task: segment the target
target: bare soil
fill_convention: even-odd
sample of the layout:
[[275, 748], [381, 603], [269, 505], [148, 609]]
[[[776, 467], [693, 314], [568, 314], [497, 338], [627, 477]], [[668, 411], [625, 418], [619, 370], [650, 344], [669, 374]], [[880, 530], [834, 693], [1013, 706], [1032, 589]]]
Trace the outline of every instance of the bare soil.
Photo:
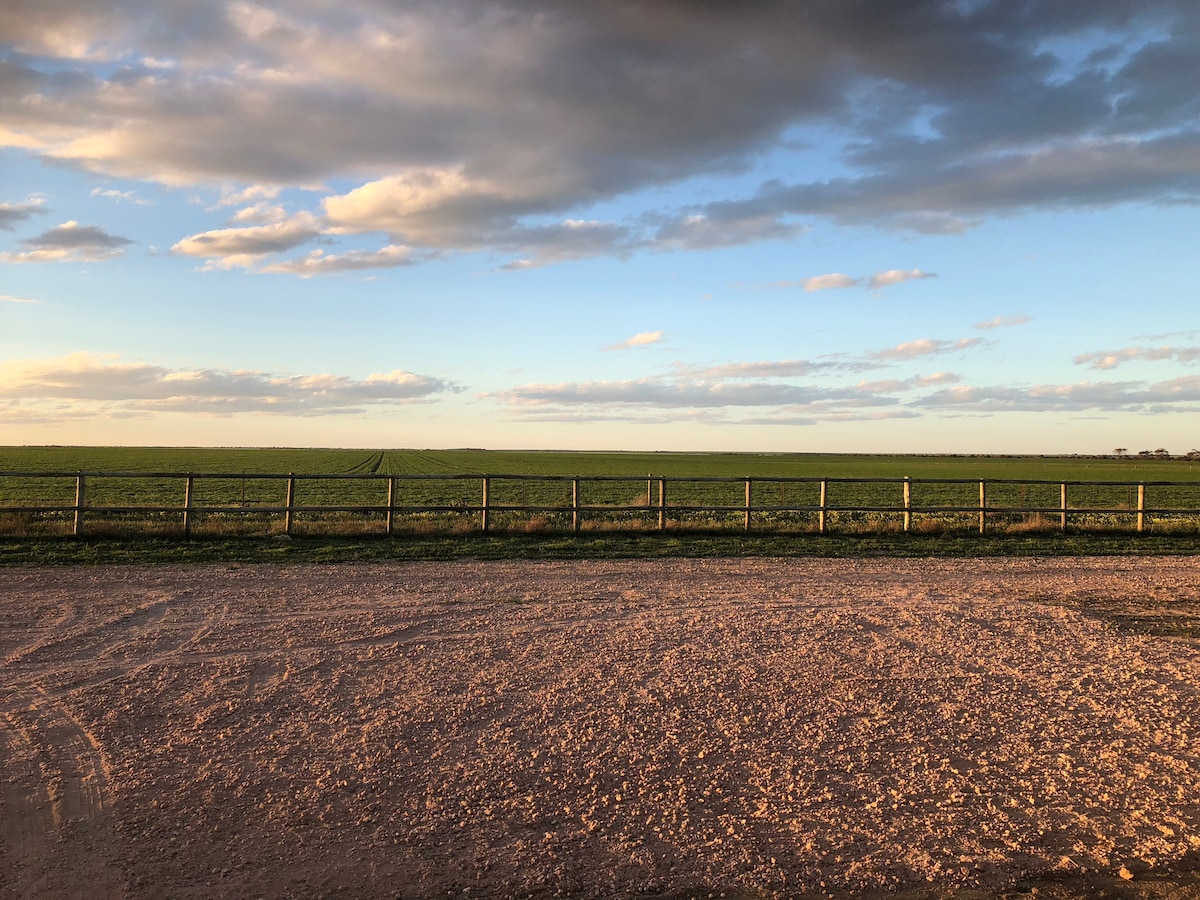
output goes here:
[[844, 895], [924, 897], [1032, 896], [1200, 897], [1200, 644], [1200, 558], [1052, 560], [776, 560], [442, 563], [286, 567], [228, 565], [149, 568], [0, 569], [0, 894], [6, 897], [552, 897]]

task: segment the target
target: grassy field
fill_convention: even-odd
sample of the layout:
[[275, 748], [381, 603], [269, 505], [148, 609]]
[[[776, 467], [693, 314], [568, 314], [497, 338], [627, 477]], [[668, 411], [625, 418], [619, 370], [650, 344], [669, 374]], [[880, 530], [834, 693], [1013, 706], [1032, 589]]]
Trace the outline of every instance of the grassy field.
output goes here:
[[238, 448], [0, 447], [0, 471], [196, 472], [241, 474], [271, 473], [413, 475], [418, 474], [536, 474], [570, 476], [764, 477], [1020, 479], [1142, 481], [1165, 480], [1200, 480], [1200, 460], [1097, 457], [736, 453], [634, 453], [558, 451], [412, 450]]
[[[358, 450], [255, 448], [0, 447], [0, 535], [59, 535], [70, 525], [68, 512], [3, 513], [4, 507], [67, 507], [75, 504], [76, 472], [91, 472], [87, 480], [87, 504], [96, 507], [183, 506], [185, 472], [219, 476], [194, 480], [192, 506], [220, 510], [196, 516], [196, 526], [211, 536], [278, 532], [283, 517], [265, 510], [286, 503], [287, 479], [248, 477], [294, 473], [324, 478], [297, 480], [294, 502], [299, 506], [345, 506], [346, 511], [297, 514], [297, 529], [311, 533], [380, 532], [383, 513], [360, 510], [387, 504], [388, 476], [410, 476], [396, 481], [395, 505], [415, 508], [397, 516], [397, 527], [411, 533], [466, 532], [477, 528], [482, 474], [491, 475], [489, 505], [498, 508], [489, 522], [497, 530], [559, 531], [571, 528], [571, 481], [526, 481], [505, 475], [605, 478], [581, 485], [581, 504], [598, 508], [588, 514], [583, 528], [641, 530], [657, 526], [658, 478], [669, 479], [670, 527], [694, 530], [727, 530], [744, 528], [745, 482], [686, 481], [709, 478], [751, 479], [756, 529], [804, 533], [816, 528], [816, 513], [774, 508], [819, 505], [820, 484], [777, 479], [832, 479], [825, 501], [829, 507], [875, 507], [876, 512], [831, 512], [830, 528], [843, 531], [889, 531], [899, 527], [902, 497], [899, 483], [840, 482], [835, 479], [917, 479], [912, 491], [913, 506], [969, 508], [978, 505], [978, 480], [988, 480], [988, 508], [1015, 511], [997, 513], [989, 520], [998, 531], [1051, 529], [1053, 517], [1017, 512], [1024, 508], [1055, 509], [1061, 502], [1059, 482], [1106, 482], [1070, 487], [1070, 507], [1130, 511], [1077, 517], [1078, 526], [1126, 531], [1134, 525], [1138, 482], [1150, 483], [1146, 501], [1150, 508], [1200, 511], [1200, 460], [1127, 458], [707, 453], [640, 453], [452, 450]], [[100, 536], [138, 521], [138, 530], [174, 534], [180, 529], [180, 513], [89, 513], [89, 528]], [[976, 528], [977, 515], [947, 512], [919, 514], [913, 528], [933, 533]], [[1154, 516], [1157, 530], [1196, 530], [1197, 515]], [[1196, 482], [1187, 487], [1153, 487], [1163, 481]], [[62, 472], [57, 478], [23, 477], [21, 473]], [[154, 472], [168, 477], [132, 478], [113, 475]], [[920, 479], [962, 479], [960, 484], [921, 483]], [[532, 512], [505, 511], [506, 506], [544, 506]]]

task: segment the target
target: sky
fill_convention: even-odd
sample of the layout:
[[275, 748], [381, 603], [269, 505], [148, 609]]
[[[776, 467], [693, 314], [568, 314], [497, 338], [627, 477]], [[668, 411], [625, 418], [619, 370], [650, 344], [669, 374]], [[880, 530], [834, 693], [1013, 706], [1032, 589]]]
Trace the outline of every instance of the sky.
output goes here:
[[1200, 7], [1192, 0], [758, 0], [497, 0], [278, 0], [0, 0], [0, 444], [68, 444], [816, 452], [1091, 453], [1164, 448], [1179, 455], [1200, 445], [1200, 253]]

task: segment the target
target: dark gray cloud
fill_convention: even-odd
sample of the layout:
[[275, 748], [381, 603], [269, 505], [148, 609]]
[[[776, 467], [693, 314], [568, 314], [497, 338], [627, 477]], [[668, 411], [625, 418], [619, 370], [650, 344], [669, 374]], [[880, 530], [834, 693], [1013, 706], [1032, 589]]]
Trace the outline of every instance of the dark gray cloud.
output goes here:
[[[1200, 202], [1200, 105], [1192, 76], [1200, 62], [1200, 8], [1188, 0], [1060, 0], [1056, 2], [909, 0], [728, 3], [421, 0], [218, 4], [191, 0], [10, 0], [0, 55], [0, 141], [55, 161], [110, 175], [180, 184], [360, 185], [324, 205], [327, 226], [345, 232], [383, 232], [390, 245], [503, 253], [518, 267], [647, 249], [697, 249], [796, 237], [815, 220], [949, 234], [998, 214], [1143, 202]], [[837, 169], [796, 166], [757, 188], [726, 191], [702, 207], [658, 208], [652, 189], [708, 175], [736, 175], [746, 185], [765, 157], [793, 144], [832, 136], [841, 143]], [[637, 210], [621, 222], [592, 221], [591, 207], [638, 193]]]
[[6, 202], [0, 203], [0, 230], [13, 231], [16, 225], [25, 221], [37, 214], [45, 211], [37, 201], [28, 201], [23, 203]]
[[115, 251], [134, 242], [126, 238], [109, 234], [102, 226], [84, 226], [72, 221], [49, 230], [35, 237], [24, 240], [23, 244], [34, 249], [63, 250], [95, 250], [105, 252]]
[[37, 236], [23, 240], [21, 244], [30, 249], [20, 252], [0, 252], [0, 262], [9, 263], [60, 261], [97, 261], [121, 255], [125, 247], [135, 242], [123, 237], [109, 234], [103, 227], [82, 225], [72, 220], [48, 230]]

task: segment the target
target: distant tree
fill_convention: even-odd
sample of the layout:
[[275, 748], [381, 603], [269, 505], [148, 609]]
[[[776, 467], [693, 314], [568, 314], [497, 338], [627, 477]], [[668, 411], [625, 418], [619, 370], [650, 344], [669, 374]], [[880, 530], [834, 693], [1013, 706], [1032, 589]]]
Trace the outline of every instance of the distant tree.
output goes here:
[[1125, 456], [1128, 452], [1128, 448], [1115, 448], [1112, 453], [1116, 456], [1121, 457]]
[[1170, 458], [1170, 454], [1168, 450], [1164, 448], [1157, 448], [1153, 455], [1157, 458], [1161, 459]]
[[1200, 449], [1191, 449], [1185, 456], [1186, 459], [1193, 460], [1200, 459]]
[[1140, 450], [1137, 455], [1141, 458], [1151, 458], [1154, 454], [1149, 450]]

